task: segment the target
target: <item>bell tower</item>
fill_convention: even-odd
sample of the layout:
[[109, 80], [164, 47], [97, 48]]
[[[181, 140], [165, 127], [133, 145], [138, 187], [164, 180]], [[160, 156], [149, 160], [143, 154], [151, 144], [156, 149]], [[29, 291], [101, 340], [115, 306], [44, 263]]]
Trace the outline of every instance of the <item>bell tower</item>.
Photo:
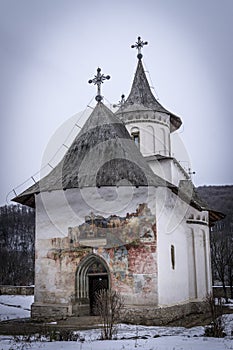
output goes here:
[[143, 56], [141, 51], [143, 47], [149, 43], [143, 41], [139, 36], [137, 42], [130, 47], [135, 48], [138, 50], [137, 56], [138, 62], [136, 71], [130, 93], [127, 99], [121, 102], [116, 114], [124, 123], [129, 133], [152, 169], [157, 175], [165, 177], [167, 180], [172, 182], [171, 165], [166, 162], [166, 168], [162, 166], [161, 160], [165, 160], [172, 159], [171, 152], [171, 146], [170, 135], [181, 126], [182, 122], [180, 118], [166, 109], [157, 101], [150, 88], [145, 72], [142, 61]]
[[120, 104], [120, 108], [115, 114], [122, 119], [135, 142], [138, 145], [143, 156], [150, 156], [159, 155], [167, 157], [171, 156], [170, 133], [178, 129], [182, 123], [180, 118], [167, 110], [157, 101], [150, 88], [144, 69], [142, 62], [142, 55], [141, 51], [144, 45], [149, 43], [141, 40], [141, 37], [138, 37], [138, 41], [130, 47], [138, 49], [137, 59], [138, 57], [138, 63], [135, 75], [130, 93], [125, 102]]

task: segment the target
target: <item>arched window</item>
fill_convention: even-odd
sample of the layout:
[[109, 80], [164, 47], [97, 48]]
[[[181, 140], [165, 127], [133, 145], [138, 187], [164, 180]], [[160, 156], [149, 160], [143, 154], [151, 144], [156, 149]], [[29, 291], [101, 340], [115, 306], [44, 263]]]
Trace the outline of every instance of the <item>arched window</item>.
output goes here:
[[140, 135], [139, 128], [135, 127], [134, 126], [131, 130], [131, 136], [136, 145], [139, 147], [140, 143]]
[[139, 131], [137, 132], [135, 132], [131, 134], [133, 140], [138, 147], [139, 147], [140, 143], [140, 138]]
[[175, 249], [174, 245], [171, 245], [171, 266], [174, 271], [175, 268]]

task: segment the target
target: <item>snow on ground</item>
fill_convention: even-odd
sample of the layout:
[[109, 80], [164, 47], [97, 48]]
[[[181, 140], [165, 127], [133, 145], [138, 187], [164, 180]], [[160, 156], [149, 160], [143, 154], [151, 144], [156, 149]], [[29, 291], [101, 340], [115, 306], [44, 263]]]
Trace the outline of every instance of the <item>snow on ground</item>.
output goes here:
[[34, 296], [14, 295], [0, 295], [0, 321], [4, 320], [20, 318], [25, 318], [30, 317], [30, 307], [34, 300]]
[[[233, 309], [233, 299], [228, 299], [228, 305], [226, 302], [224, 305], [229, 307], [229, 308]], [[225, 302], [225, 299], [224, 300]]]
[[[195, 327], [188, 329], [181, 327], [153, 327], [129, 325], [123, 324], [119, 325], [117, 340], [107, 341], [102, 341], [98, 340], [100, 336], [100, 329], [95, 329], [83, 331], [78, 331], [79, 339], [86, 339], [82, 342], [80, 341], [74, 342], [42, 342], [34, 341], [29, 343], [21, 341], [17, 343], [14, 337], [10, 336], [0, 336], [0, 350], [28, 349], [35, 350], [41, 349], [48, 350], [66, 349], [71, 350], [131, 350], [135, 349], [150, 350], [233, 350], [233, 340], [231, 333], [233, 330], [233, 314], [223, 316], [227, 337], [222, 339], [210, 338], [204, 337], [204, 327]], [[2, 295], [0, 298], [0, 320], [15, 318], [30, 317], [30, 306], [33, 301], [33, 296], [8, 296]], [[144, 339], [131, 339], [136, 336], [146, 338]]]
[[135, 340], [131, 339], [104, 341], [92, 340], [94, 341], [76, 342], [40, 342], [22, 343], [14, 342], [13, 338], [5, 337], [1, 337], [0, 342], [0, 350], [24, 349], [39, 350], [37, 349], [52, 350], [62, 349], [75, 350], [131, 350], [135, 349], [154, 350], [222, 350], [228, 350], [233, 349], [233, 339], [221, 339], [201, 337], [189, 337], [179, 335], [181, 336], [162, 336], [157, 338], [139, 339]]

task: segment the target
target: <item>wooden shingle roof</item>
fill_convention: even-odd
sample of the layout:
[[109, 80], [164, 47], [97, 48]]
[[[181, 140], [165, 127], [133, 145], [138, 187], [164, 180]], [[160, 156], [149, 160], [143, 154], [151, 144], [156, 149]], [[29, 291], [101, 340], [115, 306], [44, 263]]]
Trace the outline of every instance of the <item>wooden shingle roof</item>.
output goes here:
[[115, 114], [120, 116], [124, 122], [124, 113], [126, 113], [143, 110], [152, 110], [156, 112], [165, 113], [170, 115], [170, 128], [171, 132], [175, 131], [181, 126], [182, 122], [180, 118], [174, 114], [165, 109], [156, 99], [151, 90], [144, 70], [143, 65], [141, 60], [139, 60], [136, 71], [131, 90], [129, 95], [125, 102]]
[[98, 102], [95, 108], [68, 150], [61, 162], [46, 176], [12, 200], [24, 204], [34, 207], [34, 194], [36, 193], [56, 190], [87, 187], [114, 186], [125, 186], [130, 184], [134, 186], [167, 186], [168, 184], [165, 180], [154, 174], [132, 139], [122, 121], [107, 108], [102, 102]]

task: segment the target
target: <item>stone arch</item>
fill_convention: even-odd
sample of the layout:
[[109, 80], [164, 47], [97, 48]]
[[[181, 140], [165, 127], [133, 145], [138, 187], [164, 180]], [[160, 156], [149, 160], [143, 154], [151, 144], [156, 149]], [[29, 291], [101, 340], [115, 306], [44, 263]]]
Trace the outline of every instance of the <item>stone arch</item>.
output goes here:
[[[110, 272], [107, 264], [104, 259], [99, 256], [95, 254], [88, 254], [80, 263], [78, 266], [76, 273], [76, 299], [80, 300], [85, 299], [89, 299], [89, 276], [94, 275], [101, 277], [99, 276], [106, 276], [107, 278], [107, 289], [111, 288], [110, 287]], [[93, 270], [93, 267], [95, 263], [96, 265], [96, 271]]]

